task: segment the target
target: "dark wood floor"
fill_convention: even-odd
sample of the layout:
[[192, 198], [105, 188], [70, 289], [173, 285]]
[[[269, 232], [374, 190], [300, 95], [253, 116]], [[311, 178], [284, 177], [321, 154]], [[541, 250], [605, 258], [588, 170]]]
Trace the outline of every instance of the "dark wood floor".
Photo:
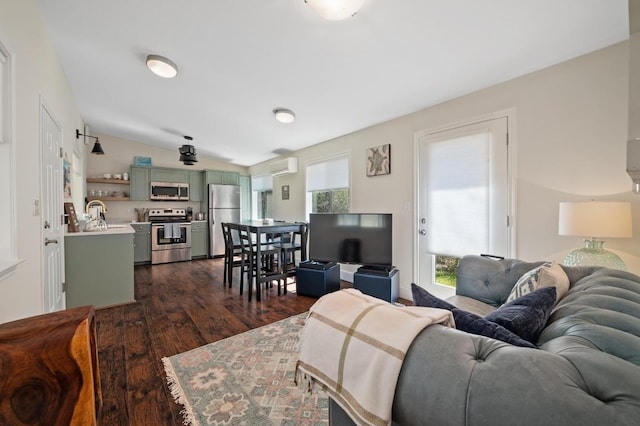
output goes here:
[[[100, 371], [102, 383], [103, 405], [99, 424], [106, 426], [119, 425], [182, 425], [181, 407], [174, 402], [167, 387], [161, 358], [174, 355], [308, 310], [317, 299], [298, 295], [293, 292], [278, 297], [275, 286], [264, 293], [262, 302], [248, 302], [246, 290], [243, 296], [239, 295], [237, 269], [232, 289], [222, 285], [223, 259], [208, 259], [151, 266], [136, 266], [135, 271], [135, 291], [136, 303], [98, 310], [96, 314]], [[295, 292], [295, 284], [288, 287]]]

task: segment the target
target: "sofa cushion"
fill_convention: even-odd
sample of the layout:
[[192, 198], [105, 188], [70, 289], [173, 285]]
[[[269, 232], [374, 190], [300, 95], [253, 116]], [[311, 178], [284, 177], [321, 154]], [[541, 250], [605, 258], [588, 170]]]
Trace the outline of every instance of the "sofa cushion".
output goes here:
[[435, 296], [413, 282], [411, 286], [414, 303], [418, 306], [446, 309], [451, 311], [454, 317], [456, 328], [469, 333], [489, 337], [509, 343], [518, 346], [535, 348], [536, 346], [500, 325], [470, 312], [466, 312]]
[[556, 287], [543, 287], [516, 299], [504, 305], [495, 311], [485, 316], [484, 318], [500, 325], [524, 339], [532, 343], [536, 343], [540, 334], [545, 327], [552, 310], [556, 303]]
[[569, 278], [560, 265], [554, 262], [552, 263], [547, 262], [522, 275], [518, 280], [512, 289], [506, 301], [508, 303], [533, 291], [539, 288], [548, 287], [556, 287], [556, 301], [558, 301], [566, 295], [569, 289]]

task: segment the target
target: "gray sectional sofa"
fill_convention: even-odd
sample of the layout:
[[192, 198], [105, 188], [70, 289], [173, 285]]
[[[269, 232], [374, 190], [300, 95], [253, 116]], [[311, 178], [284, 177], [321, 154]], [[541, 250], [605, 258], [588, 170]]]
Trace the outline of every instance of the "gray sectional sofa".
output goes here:
[[[630, 273], [598, 267], [562, 267], [570, 283], [569, 291], [554, 307], [536, 343], [537, 348], [520, 347], [491, 338], [437, 325], [429, 326], [419, 334], [408, 351], [397, 383], [392, 415], [394, 424], [409, 425], [492, 425], [640, 425], [640, 277]], [[519, 278], [543, 262], [530, 263], [512, 259], [497, 260], [476, 256], [462, 258], [458, 271], [457, 295], [448, 301], [482, 316], [503, 304]], [[334, 401], [330, 400], [330, 425], [352, 425], [352, 421]]]

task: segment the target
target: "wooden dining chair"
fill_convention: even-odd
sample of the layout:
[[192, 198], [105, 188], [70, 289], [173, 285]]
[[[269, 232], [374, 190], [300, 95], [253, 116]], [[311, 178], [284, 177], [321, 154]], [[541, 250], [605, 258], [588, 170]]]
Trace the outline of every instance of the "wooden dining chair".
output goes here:
[[[249, 227], [240, 225], [239, 230], [240, 240], [243, 253], [244, 263], [248, 262], [248, 300], [251, 301], [253, 284], [254, 278], [256, 283], [256, 300], [261, 301], [261, 289], [260, 280], [271, 275], [276, 276], [281, 274], [281, 266], [280, 262], [282, 249], [278, 246], [271, 243], [257, 242], [253, 240], [252, 233]], [[281, 295], [281, 278], [278, 276], [278, 295]], [[257, 244], [260, 244], [260, 257], [259, 262], [257, 256]]]
[[240, 279], [240, 291], [242, 295], [243, 282], [244, 278], [243, 268], [243, 251], [237, 236], [239, 231], [235, 224], [221, 222], [221, 225], [225, 247], [224, 260], [223, 285], [228, 282], [228, 287], [231, 288], [233, 279], [233, 268], [241, 268]]
[[[284, 273], [289, 277], [296, 275], [296, 269], [299, 262], [296, 263], [296, 253], [300, 252], [300, 261], [304, 261], [307, 260], [306, 252], [307, 254], [308, 228], [308, 224], [300, 222], [300, 231], [298, 231], [281, 235], [279, 242], [277, 244], [281, 249], [281, 267]], [[285, 284], [285, 294], [286, 292], [286, 282]]]

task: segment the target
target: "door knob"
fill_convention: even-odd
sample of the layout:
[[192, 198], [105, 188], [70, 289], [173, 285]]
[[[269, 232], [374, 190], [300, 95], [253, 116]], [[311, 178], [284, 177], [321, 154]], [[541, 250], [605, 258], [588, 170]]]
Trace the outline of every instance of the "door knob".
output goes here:
[[46, 245], [54, 243], [57, 244], [58, 242], [58, 240], [57, 239], [53, 239], [45, 238], [45, 246], [48, 246]]

